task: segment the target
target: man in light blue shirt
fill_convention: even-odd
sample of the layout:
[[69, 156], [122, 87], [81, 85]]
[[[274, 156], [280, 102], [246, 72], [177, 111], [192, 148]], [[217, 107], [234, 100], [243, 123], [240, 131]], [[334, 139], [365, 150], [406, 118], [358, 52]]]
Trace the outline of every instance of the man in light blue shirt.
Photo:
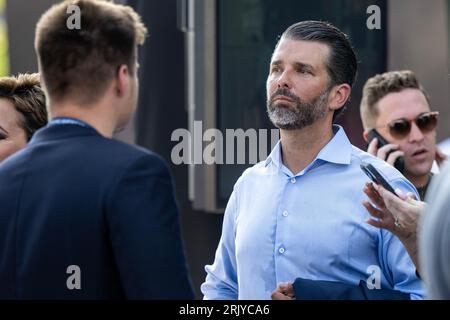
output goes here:
[[399, 240], [388, 231], [376, 229], [365, 222], [371, 217], [361, 203], [367, 199], [362, 189], [369, 180], [359, 167], [363, 160], [375, 166], [394, 189], [417, 193], [414, 187], [397, 170], [386, 163], [352, 146], [342, 128], [331, 123], [343, 109], [348, 101], [355, 77], [357, 65], [355, 55], [345, 34], [329, 24], [315, 21], [305, 21], [292, 26], [285, 31], [275, 49], [267, 81], [268, 113], [271, 120], [280, 130], [280, 141], [266, 160], [245, 171], [236, 183], [225, 212], [222, 233], [214, 263], [206, 267], [207, 277], [201, 288], [205, 299], [268, 299], [279, 283], [292, 283], [296, 278], [331, 281], [357, 286], [362, 281], [368, 281], [376, 289], [391, 289], [408, 294], [413, 298], [422, 298], [421, 281], [417, 278], [413, 264]]

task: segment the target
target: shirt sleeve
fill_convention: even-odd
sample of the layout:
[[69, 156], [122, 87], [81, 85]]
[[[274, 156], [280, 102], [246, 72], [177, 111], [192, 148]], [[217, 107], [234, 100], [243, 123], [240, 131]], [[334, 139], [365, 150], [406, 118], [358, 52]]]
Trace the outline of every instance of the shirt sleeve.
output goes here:
[[[393, 290], [395, 290], [410, 294], [412, 300], [423, 299], [423, 291], [422, 282], [417, 276], [416, 269], [409, 255], [401, 242], [397, 237], [387, 230], [381, 229], [379, 234], [380, 238], [380, 245], [379, 252], [382, 269]], [[404, 192], [413, 192], [419, 200], [419, 196], [417, 191], [411, 183], [403, 179], [397, 179], [390, 182], [394, 189], [398, 188]]]
[[238, 300], [238, 285], [235, 252], [235, 232], [236, 228], [235, 224], [237, 208], [237, 194], [236, 187], [229, 200], [225, 211], [220, 242], [216, 251], [214, 263], [205, 267], [205, 270], [207, 274], [205, 282], [200, 286], [205, 300]]

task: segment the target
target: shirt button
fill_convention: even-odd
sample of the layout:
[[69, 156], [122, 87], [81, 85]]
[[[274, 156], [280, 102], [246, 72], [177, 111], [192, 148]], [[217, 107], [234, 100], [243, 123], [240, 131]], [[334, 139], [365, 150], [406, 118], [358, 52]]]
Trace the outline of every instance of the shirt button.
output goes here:
[[286, 211], [285, 211], [282, 213], [283, 217], [286, 217], [290, 214]]
[[292, 180], [290, 180], [293, 185], [296, 181], [296, 178], [294, 177], [292, 178], [290, 179]]
[[279, 251], [280, 254], [283, 254], [285, 252], [285, 248], [284, 247], [280, 247], [278, 251]]

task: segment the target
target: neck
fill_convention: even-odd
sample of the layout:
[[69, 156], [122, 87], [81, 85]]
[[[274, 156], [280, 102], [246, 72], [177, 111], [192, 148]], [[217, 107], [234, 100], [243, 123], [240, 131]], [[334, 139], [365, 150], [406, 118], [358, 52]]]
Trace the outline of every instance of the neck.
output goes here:
[[425, 186], [429, 181], [429, 174], [418, 176], [412, 175], [407, 172], [404, 173], [404, 174], [407, 179], [417, 188], [421, 188]]
[[332, 139], [333, 135], [332, 127], [327, 123], [319, 122], [319, 121], [312, 125], [298, 130], [280, 130], [282, 157], [283, 164], [293, 173], [297, 174], [303, 170], [312, 162], [323, 147]]
[[116, 124], [114, 117], [111, 112], [106, 109], [99, 106], [87, 106], [65, 105], [51, 105], [49, 109], [50, 109], [50, 119], [61, 117], [68, 117], [78, 119], [85, 122], [91, 126], [95, 129], [102, 135], [110, 139], [113, 135]]

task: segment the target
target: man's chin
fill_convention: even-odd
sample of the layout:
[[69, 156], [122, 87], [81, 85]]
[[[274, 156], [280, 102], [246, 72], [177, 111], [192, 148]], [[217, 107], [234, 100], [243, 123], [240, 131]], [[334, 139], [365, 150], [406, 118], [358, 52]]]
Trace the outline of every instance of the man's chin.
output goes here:
[[300, 130], [312, 124], [307, 124], [295, 122], [284, 122], [274, 121], [272, 120], [273, 125], [279, 129], [288, 131], [293, 130]]
[[288, 131], [293, 130], [298, 130], [303, 128], [304, 127], [297, 125], [299, 124], [277, 124], [279, 125], [275, 124], [275, 126], [279, 129]]
[[280, 118], [272, 116], [269, 116], [270, 119], [273, 125], [279, 129], [286, 130], [294, 130], [299, 125], [294, 121], [286, 119], [281, 120]]
[[433, 164], [433, 160], [430, 160], [426, 161], [419, 163], [412, 164], [408, 166], [408, 171], [412, 174], [416, 176], [421, 176], [430, 173]]

